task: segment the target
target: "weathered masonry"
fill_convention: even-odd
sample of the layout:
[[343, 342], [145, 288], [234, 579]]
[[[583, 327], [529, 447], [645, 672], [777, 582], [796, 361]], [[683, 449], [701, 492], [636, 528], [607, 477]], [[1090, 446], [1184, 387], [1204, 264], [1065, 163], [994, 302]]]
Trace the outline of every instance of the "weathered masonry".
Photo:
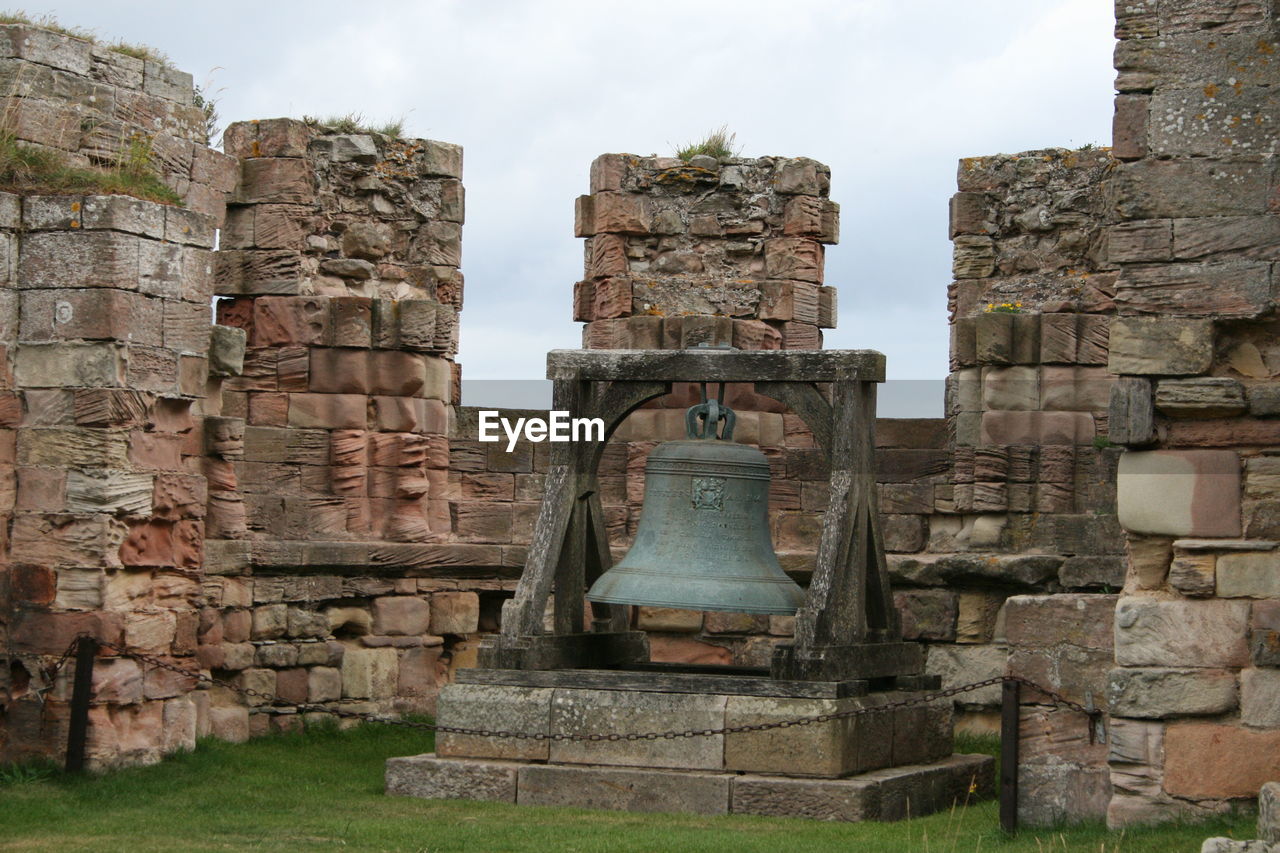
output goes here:
[[[160, 174], [186, 201], [182, 208], [122, 197], [0, 196], [0, 639], [0, 761], [57, 752], [65, 741], [67, 681], [42, 674], [78, 631], [291, 701], [357, 711], [431, 712], [440, 687], [473, 661], [520, 575], [548, 469], [547, 443], [479, 441], [479, 412], [460, 401], [457, 338], [461, 313], [462, 150], [448, 143], [336, 132], [285, 118], [232, 124], [222, 153], [208, 148], [188, 75], [40, 29], [0, 26], [6, 130], [83, 162], [108, 162], [133, 133], [150, 137]], [[1117, 5], [1115, 137], [1111, 149], [1048, 150], [961, 160], [952, 204], [951, 363], [945, 418], [877, 422], [875, 472], [889, 567], [906, 638], [925, 644], [926, 668], [952, 686], [1011, 671], [1109, 712], [1109, 742], [1090, 745], [1084, 722], [1025, 697], [1022, 789], [1024, 820], [1105, 815], [1114, 826], [1222, 810], [1280, 775], [1280, 347], [1275, 315], [1280, 232], [1278, 13], [1274, 1], [1132, 0]], [[808, 158], [672, 159], [606, 153], [594, 162], [574, 219], [585, 244], [583, 280], [564, 292], [588, 349], [672, 349], [725, 343], [742, 349], [817, 349], [836, 318], [836, 284], [824, 280], [824, 252], [840, 235], [828, 168]], [[96, 668], [90, 759], [99, 766], [152, 761], [208, 732], [228, 740], [299, 725], [299, 715], [106, 654]], [[740, 413], [736, 436], [770, 459], [770, 529], [783, 566], [803, 584], [812, 568], [829, 475], [802, 420], [776, 401], [735, 385], [726, 401]], [[660, 661], [764, 665], [795, 628], [791, 618], [636, 607], [630, 618]], [[681, 434], [692, 385], [634, 412], [605, 451], [598, 477], [611, 546], [620, 557], [636, 528], [648, 450]], [[956, 726], [990, 731], [998, 692], [960, 696]]]

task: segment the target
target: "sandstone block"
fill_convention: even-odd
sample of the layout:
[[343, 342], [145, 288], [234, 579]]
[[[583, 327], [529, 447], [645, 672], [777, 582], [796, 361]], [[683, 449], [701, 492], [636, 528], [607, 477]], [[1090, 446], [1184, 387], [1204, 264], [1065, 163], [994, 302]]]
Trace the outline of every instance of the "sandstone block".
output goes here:
[[1175, 796], [1193, 799], [1212, 799], [1255, 796], [1262, 785], [1280, 775], [1280, 729], [1268, 731], [1253, 731], [1225, 724], [1188, 722], [1169, 725], [1165, 735], [1165, 791]]
[[1219, 556], [1217, 571], [1217, 594], [1225, 597], [1280, 598], [1280, 553], [1266, 552], [1224, 554]]
[[1211, 597], [1215, 591], [1215, 581], [1216, 559], [1215, 555], [1202, 553], [1179, 553], [1171, 563], [1168, 577], [1169, 583], [1173, 588], [1190, 597]]
[[1262, 263], [1232, 263], [1136, 265], [1124, 268], [1117, 284], [1115, 302], [1121, 310], [1130, 313], [1176, 313], [1188, 316], [1231, 318], [1252, 318], [1265, 311], [1269, 304], [1270, 278], [1269, 265]]
[[209, 708], [209, 722], [211, 735], [218, 739], [234, 743], [241, 743], [249, 740], [249, 711], [248, 707], [224, 706], [215, 705]]
[[433, 799], [462, 799], [495, 801], [515, 803], [517, 795], [517, 774], [522, 765], [512, 762], [461, 761], [438, 758], [433, 754], [388, 759], [386, 767], [386, 793], [395, 796], [409, 796]]
[[1280, 728], [1280, 669], [1269, 668], [1247, 668], [1241, 672], [1240, 700], [1241, 720], [1245, 725], [1262, 728]]
[[82, 387], [123, 387], [126, 383], [126, 366], [129, 356], [136, 353], [117, 343], [28, 343], [19, 348], [14, 355], [14, 380], [21, 387]]
[[800, 238], [783, 237], [765, 240], [765, 272], [770, 279], [787, 279], [811, 282], [821, 284], [823, 280], [823, 246], [816, 241]]
[[1154, 401], [1156, 408], [1165, 415], [1178, 418], [1219, 418], [1240, 415], [1247, 410], [1243, 389], [1240, 383], [1232, 379], [1222, 378], [1198, 377], [1182, 379], [1164, 379], [1157, 382]]
[[[551, 700], [550, 731], [563, 733], [612, 732], [643, 732], [693, 728], [720, 728], [725, 718], [725, 695], [687, 694], [556, 689]], [[724, 736], [707, 736], [688, 741], [672, 740], [597, 742], [553, 741], [550, 747], [550, 761], [560, 763], [637, 766], [719, 770], [724, 764]]]
[[[546, 733], [549, 729], [553, 689], [547, 688], [532, 688], [454, 683], [444, 686], [437, 701], [437, 722], [442, 725], [464, 728], [532, 733]], [[496, 738], [445, 733], [437, 735], [437, 754], [442, 756], [546, 760], [549, 755], [549, 742], [524, 739]]]
[[397, 654], [395, 648], [348, 648], [343, 656], [341, 668], [344, 698], [357, 698], [380, 699], [392, 697], [395, 693], [397, 678]]
[[1004, 368], [987, 367], [982, 370], [982, 403], [984, 408], [990, 410], [1039, 410], [1041, 393], [1039, 371], [1034, 367], [1019, 366]]
[[1240, 464], [1238, 455], [1231, 451], [1188, 451], [1127, 452], [1121, 456], [1117, 476], [1117, 508], [1120, 524], [1128, 531], [1155, 535], [1197, 537], [1228, 537], [1240, 535]]
[[1234, 162], [1211, 159], [1183, 158], [1170, 160], [1150, 158], [1136, 162], [1120, 164], [1108, 188], [1116, 212], [1125, 220], [1191, 217], [1234, 216], [1266, 212], [1268, 178], [1264, 167], [1259, 162]]
[[[943, 690], [1004, 675], [1008, 653], [1004, 645], [950, 645], [938, 644], [928, 646], [925, 671], [929, 674], [941, 676]], [[1000, 703], [1001, 687], [997, 684], [961, 695], [955, 700], [961, 705], [996, 705]]]
[[31, 234], [24, 238], [18, 264], [19, 286], [25, 288], [54, 289], [76, 287], [104, 287], [136, 291], [139, 287], [139, 238], [134, 235], [110, 231], [57, 231]]
[[1109, 370], [1113, 374], [1165, 375], [1189, 375], [1207, 372], [1212, 360], [1213, 348], [1212, 322], [1208, 320], [1154, 317], [1117, 317], [1111, 324]]
[[283, 604], [272, 604], [253, 609], [253, 618], [252, 638], [256, 640], [279, 638], [285, 636], [287, 629], [287, 606]]
[[1236, 680], [1232, 672], [1203, 669], [1142, 668], [1115, 668], [1110, 673], [1107, 700], [1112, 714], [1125, 717], [1155, 719], [1185, 716], [1212, 715], [1226, 712], [1235, 708], [1238, 700]]
[[1196, 667], [1219, 667], [1244, 666], [1249, 660], [1248, 633], [1249, 603], [1242, 601], [1211, 600], [1203, 601], [1165, 601], [1126, 596], [1117, 603], [1115, 626], [1115, 660], [1120, 666]]
[[355, 394], [327, 394], [302, 393], [289, 395], [289, 426], [299, 428], [344, 429], [363, 429], [367, 424], [367, 397]]
[[727, 814], [732, 775], [708, 774], [684, 774], [647, 770], [571, 767], [559, 767], [552, 765], [521, 765], [519, 772], [519, 800], [522, 804], [620, 810], [635, 812], [672, 812], [706, 814]]
[[427, 632], [431, 619], [431, 608], [424, 599], [414, 596], [392, 596], [374, 599], [373, 604], [373, 632], [382, 635], [420, 635]]
[[879, 791], [874, 782], [855, 780], [843, 780], [835, 781], [758, 776], [740, 776], [733, 780], [731, 811], [736, 814], [747, 814], [783, 817], [802, 817], [811, 819], [851, 821], [874, 820], [879, 816]]
[[306, 676], [304, 701], [314, 703], [336, 701], [342, 697], [341, 689], [342, 685], [341, 672], [338, 668], [323, 666], [315, 666], [303, 671]]

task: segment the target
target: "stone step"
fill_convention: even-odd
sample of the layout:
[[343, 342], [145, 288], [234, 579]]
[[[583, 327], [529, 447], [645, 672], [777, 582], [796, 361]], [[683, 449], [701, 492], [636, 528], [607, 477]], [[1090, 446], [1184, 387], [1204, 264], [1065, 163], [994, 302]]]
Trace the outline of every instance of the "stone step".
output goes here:
[[386, 792], [390, 795], [438, 799], [488, 800], [535, 806], [562, 806], [640, 812], [715, 814], [745, 814], [846, 821], [893, 820], [929, 814], [989, 793], [993, 785], [994, 760], [989, 756], [956, 754], [934, 763], [882, 769], [838, 780], [660, 769], [544, 764], [509, 761], [441, 758], [430, 753], [389, 759], [386, 766]]

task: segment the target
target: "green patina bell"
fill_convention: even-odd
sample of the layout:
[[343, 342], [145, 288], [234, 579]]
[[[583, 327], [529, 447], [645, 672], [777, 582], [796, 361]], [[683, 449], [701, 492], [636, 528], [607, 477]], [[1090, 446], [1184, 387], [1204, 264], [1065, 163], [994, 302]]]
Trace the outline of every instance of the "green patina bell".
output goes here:
[[[594, 602], [764, 614], [793, 614], [803, 602], [804, 591], [784, 573], [772, 548], [768, 516], [769, 465], [758, 449], [731, 441], [734, 413], [715, 399], [689, 409], [686, 418], [688, 439], [661, 443], [647, 458], [644, 500], [634, 544], [623, 559], [594, 582], [586, 597]], [[723, 434], [717, 434], [723, 420]]]

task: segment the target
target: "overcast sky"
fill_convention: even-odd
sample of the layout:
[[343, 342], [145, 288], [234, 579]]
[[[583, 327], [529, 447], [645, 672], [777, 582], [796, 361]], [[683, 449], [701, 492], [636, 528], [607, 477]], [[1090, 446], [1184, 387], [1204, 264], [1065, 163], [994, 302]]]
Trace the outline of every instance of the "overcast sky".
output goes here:
[[955, 189], [956, 161], [965, 156], [1110, 142], [1112, 0], [789, 0], [611, 2], [607, 0], [470, 0], [165, 3], [81, 0], [23, 7], [95, 30], [102, 37], [144, 42], [162, 50], [217, 97], [222, 120], [360, 112], [369, 120], [404, 117], [407, 133], [464, 145], [467, 207], [463, 257], [466, 288], [460, 359], [467, 379], [541, 378], [547, 349], [580, 346], [580, 325], [571, 321], [571, 285], [582, 276], [582, 241], [573, 236], [573, 200], [588, 189], [588, 164], [599, 152], [665, 153], [726, 123], [746, 155], [810, 156], [832, 166], [831, 197], [842, 206], [842, 243], [827, 250], [826, 279], [839, 288], [839, 326], [825, 335], [828, 348], [873, 348], [886, 352], [891, 379], [940, 379], [947, 367], [946, 287], [951, 275], [946, 202]]

